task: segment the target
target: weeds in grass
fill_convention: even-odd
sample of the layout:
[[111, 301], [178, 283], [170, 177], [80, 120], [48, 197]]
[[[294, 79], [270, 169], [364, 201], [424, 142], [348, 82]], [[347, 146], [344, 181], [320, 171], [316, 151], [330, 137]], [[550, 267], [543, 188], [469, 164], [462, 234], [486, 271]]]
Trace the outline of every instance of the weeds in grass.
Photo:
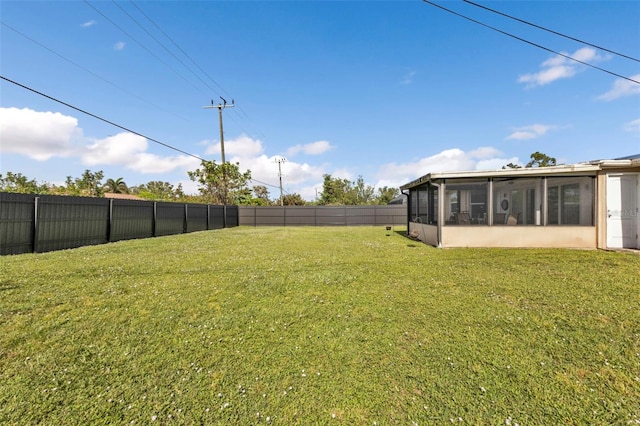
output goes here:
[[17, 424], [111, 424], [115, 423], [254, 424], [523, 424], [637, 424], [640, 420], [640, 264], [633, 254], [570, 250], [434, 249], [377, 228], [240, 228], [118, 243], [59, 252], [3, 257], [0, 275], [0, 423]]

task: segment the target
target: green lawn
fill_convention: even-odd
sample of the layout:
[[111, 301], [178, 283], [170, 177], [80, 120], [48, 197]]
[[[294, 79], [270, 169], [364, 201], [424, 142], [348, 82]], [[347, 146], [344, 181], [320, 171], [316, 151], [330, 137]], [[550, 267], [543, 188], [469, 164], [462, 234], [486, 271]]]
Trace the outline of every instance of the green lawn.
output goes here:
[[239, 228], [117, 243], [43, 254], [0, 257], [0, 423], [16, 424], [346, 424], [546, 424], [640, 424], [640, 258], [637, 254], [571, 250], [435, 249], [379, 227], [285, 228]]

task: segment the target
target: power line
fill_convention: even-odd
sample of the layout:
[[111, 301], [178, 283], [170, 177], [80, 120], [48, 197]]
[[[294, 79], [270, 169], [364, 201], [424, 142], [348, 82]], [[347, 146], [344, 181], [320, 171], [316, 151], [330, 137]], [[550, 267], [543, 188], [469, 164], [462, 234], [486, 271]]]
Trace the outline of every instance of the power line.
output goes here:
[[635, 58], [600, 46], [593, 44], [577, 38], [572, 37], [567, 35], [547, 28], [527, 21], [507, 14], [488, 7], [474, 2], [469, 0], [463, 0], [464, 2], [469, 4], [500, 15], [508, 18], [525, 24], [551, 33], [574, 41], [594, 47], [600, 50], [608, 52], [618, 56], [620, 56], [640, 63], [640, 59]]
[[81, 65], [77, 63], [27, 35], [9, 25], [4, 22], [0, 21], [2, 25], [21, 36], [46, 50], [64, 60], [97, 78], [129, 95], [142, 101], [160, 110], [180, 118], [186, 121], [191, 121], [188, 119], [176, 114], [157, 105], [152, 102], [133, 93], [125, 89], [113, 82], [103, 77]]
[[[261, 181], [254, 178], [251, 178], [250, 181], [254, 182], [267, 186], [272, 187], [277, 189], [278, 187], [278, 185], [271, 184], [264, 182]], [[285, 189], [284, 192], [288, 194], [288, 193]]]
[[[139, 6], [132, 0], [130, 0], [133, 6], [159, 31], [201, 72], [216, 86], [227, 96], [230, 97], [232, 96], [214, 79], [184, 50], [180, 47], [174, 39], [170, 36]], [[243, 119], [250, 121], [249, 117], [242, 107], [239, 104], [234, 111], [237, 116]], [[209, 89], [214, 90], [209, 85], [203, 82]], [[264, 135], [261, 131], [256, 132], [264, 137]]]
[[145, 46], [139, 41], [125, 30], [108, 17], [94, 6], [90, 4], [88, 0], [84, 0], [85, 5], [86, 4], [113, 25], [126, 35], [137, 44], [151, 55], [157, 60], [172, 71], [182, 79], [189, 84], [197, 91], [200, 91], [195, 85], [167, 63]]
[[189, 71], [199, 80], [206, 86], [213, 91], [215, 90], [211, 87], [186, 64], [172, 52], [152, 34], [137, 20], [130, 14], [121, 6], [114, 0], [111, 1], [136, 24], [153, 40], [159, 45]]
[[10, 79], [0, 74], [1, 79], [27, 90], [77, 111], [92, 117], [106, 123], [131, 133], [145, 138], [150, 141], [199, 160], [206, 161], [206, 160], [196, 155], [172, 146], [168, 144], [152, 138], [111, 121], [65, 102], [20, 83]]
[[[88, 0], [84, 0], [85, 3], [109, 22], [150, 54], [161, 63], [171, 70], [183, 80], [191, 85], [196, 91], [200, 92], [200, 89], [170, 65], [153, 52], [140, 41], [94, 6], [90, 4]], [[208, 84], [199, 76], [186, 64], [181, 60], [162, 43], [155, 37], [137, 20], [114, 0], [111, 1], [152, 39], [158, 44], [200, 81], [205, 87], [212, 91], [216, 91]], [[135, 3], [131, 2], [155, 27], [177, 47], [179, 51], [183, 53], [191, 62], [195, 64], [198, 69], [226, 94], [229, 94], [195, 62], [192, 58], [187, 55], [185, 51], [178, 46], [176, 42], [172, 39], [138, 6]], [[247, 114], [243, 111], [244, 116], [248, 118]], [[246, 133], [251, 133], [247, 131], [243, 128]], [[241, 119], [242, 117], [238, 114]]]
[[156, 27], [181, 53], [188, 59], [207, 77], [227, 96], [232, 96], [221, 86], [187, 54], [164, 30], [148, 15], [133, 1], [131, 1], [132, 5]]
[[574, 58], [569, 55], [561, 53], [546, 47], [509, 33], [474, 19], [461, 14], [445, 7], [432, 2], [428, 0], [423, 0], [423, 2], [477, 24], [502, 34], [552, 53], [565, 58], [582, 64], [617, 77], [640, 85], [640, 81], [635, 80], [633, 79], [605, 69]]
[[[0, 79], [4, 80], [8, 82], [31, 92], [82, 113], [120, 129], [144, 138], [152, 142], [202, 161], [207, 161], [201, 157], [170, 145], [135, 131], [104, 118], [63, 101], [20, 83], [2, 75], [0, 75]], [[257, 180], [253, 178], [249, 180], [271, 187], [277, 188], [278, 186]]]

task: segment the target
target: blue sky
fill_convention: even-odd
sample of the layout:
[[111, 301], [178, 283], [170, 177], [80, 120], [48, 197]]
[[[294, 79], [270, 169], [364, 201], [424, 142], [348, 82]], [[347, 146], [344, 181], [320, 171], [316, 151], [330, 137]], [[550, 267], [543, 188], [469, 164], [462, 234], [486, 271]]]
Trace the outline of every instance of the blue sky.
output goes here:
[[[277, 158], [287, 158], [282, 167], [284, 190], [311, 200], [322, 188], [323, 174], [355, 181], [360, 176], [372, 186], [399, 186], [429, 172], [499, 168], [510, 162], [525, 164], [532, 152], [542, 151], [564, 164], [640, 153], [640, 85], [563, 58], [416, 0], [412, 1], [224, 1], [220, 2], [110, 1], [1, 1], [0, 69], [3, 76], [158, 141], [203, 158], [220, 161], [218, 112], [203, 106], [234, 98], [237, 106], [224, 110], [225, 158], [251, 170], [256, 184], [268, 183], [272, 198], [279, 196]], [[62, 183], [67, 176], [80, 177], [85, 169], [103, 170], [106, 178], [123, 178], [130, 186], [158, 180], [182, 185], [188, 193], [198, 191], [186, 174], [200, 165], [198, 160], [112, 126], [3, 80], [0, 84], [1, 173], [18, 172], [41, 182]], [[483, 5], [591, 43], [636, 58], [640, 57], [640, 1], [501, 1]], [[460, 1], [437, 1], [437, 4], [540, 45], [629, 78], [640, 80], [640, 63], [514, 21]]]

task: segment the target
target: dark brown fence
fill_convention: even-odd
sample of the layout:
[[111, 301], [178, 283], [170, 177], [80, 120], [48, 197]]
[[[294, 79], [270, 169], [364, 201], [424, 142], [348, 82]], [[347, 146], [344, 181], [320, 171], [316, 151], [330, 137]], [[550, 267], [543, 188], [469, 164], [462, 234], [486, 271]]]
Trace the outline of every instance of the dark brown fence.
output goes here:
[[203, 205], [99, 198], [0, 193], [0, 255], [52, 251], [130, 239], [145, 238], [222, 228], [238, 226], [238, 206]]
[[239, 224], [247, 226], [350, 226], [369, 225], [373, 226], [382, 225], [407, 225], [407, 205], [373, 205], [371, 206], [301, 206], [269, 207], [239, 206]]

